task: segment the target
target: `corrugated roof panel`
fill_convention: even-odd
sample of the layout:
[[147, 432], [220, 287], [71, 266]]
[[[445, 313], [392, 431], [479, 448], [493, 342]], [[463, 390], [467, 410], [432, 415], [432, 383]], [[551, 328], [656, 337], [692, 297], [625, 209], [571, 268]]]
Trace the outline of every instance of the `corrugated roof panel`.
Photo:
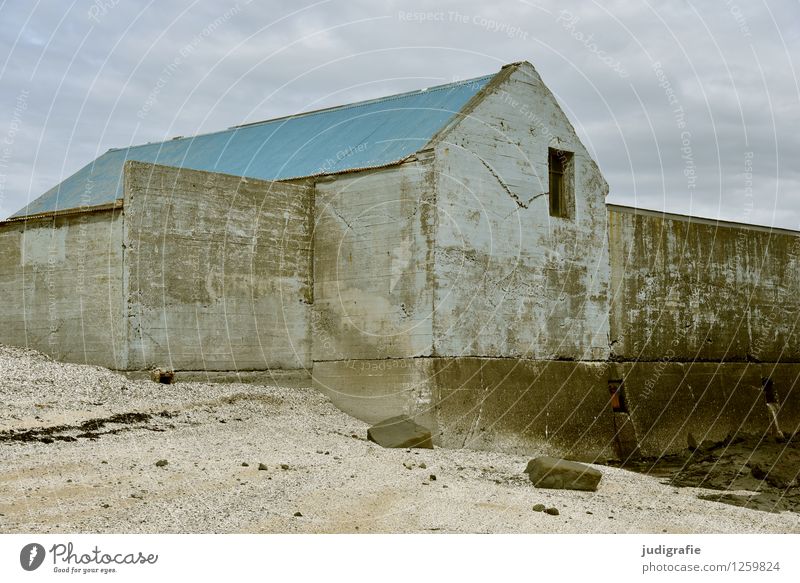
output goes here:
[[122, 169], [125, 161], [130, 160], [272, 180], [278, 180], [380, 166], [399, 161], [422, 148], [494, 75], [482, 77], [423, 90], [233, 128], [214, 133], [109, 151], [13, 215], [20, 216], [109, 203], [122, 197]]

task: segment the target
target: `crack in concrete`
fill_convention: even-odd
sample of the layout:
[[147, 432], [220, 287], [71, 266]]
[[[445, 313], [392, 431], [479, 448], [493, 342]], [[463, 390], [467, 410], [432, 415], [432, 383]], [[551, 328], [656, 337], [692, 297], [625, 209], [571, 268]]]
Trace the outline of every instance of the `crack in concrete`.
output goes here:
[[486, 394], [488, 391], [488, 386], [485, 385], [483, 374], [483, 367], [479, 368], [480, 376], [480, 385], [482, 388], [482, 394], [478, 404], [478, 410], [473, 423], [469, 430], [465, 434], [462, 449], [466, 448], [467, 444], [470, 440], [474, 439], [476, 432], [479, 428], [483, 413], [483, 408], [486, 398]]
[[527, 203], [522, 201], [516, 194], [512, 192], [508, 185], [504, 182], [494, 169], [483, 159], [479, 156], [476, 156], [495, 178], [501, 186], [518, 206], [519, 208], [528, 209], [530, 204], [536, 199], [549, 193], [546, 192], [537, 194], [530, 198]]
[[349, 230], [354, 230], [352, 226], [338, 211], [333, 205], [329, 205], [328, 207], [335, 216], [347, 226]]

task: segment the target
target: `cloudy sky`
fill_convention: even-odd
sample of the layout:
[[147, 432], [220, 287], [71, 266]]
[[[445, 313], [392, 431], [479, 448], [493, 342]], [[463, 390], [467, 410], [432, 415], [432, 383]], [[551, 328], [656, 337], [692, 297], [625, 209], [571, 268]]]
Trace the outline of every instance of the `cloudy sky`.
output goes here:
[[238, 124], [494, 73], [503, 63], [530, 60], [557, 97], [612, 186], [609, 202], [796, 229], [800, 228], [800, 80], [800, 4], [796, 1], [703, 0], [571, 2], [545, 0], [372, 2], [366, 0], [276, 1], [218, 0], [213, 1], [51, 0], [24, 2], [10, 0], [0, 3], [0, 215], [9, 215], [110, 148], [221, 129]]

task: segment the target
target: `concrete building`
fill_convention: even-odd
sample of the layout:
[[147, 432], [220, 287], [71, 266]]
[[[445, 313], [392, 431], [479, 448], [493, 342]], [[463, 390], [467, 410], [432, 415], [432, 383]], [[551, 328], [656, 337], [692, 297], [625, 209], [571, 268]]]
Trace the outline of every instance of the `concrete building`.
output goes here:
[[720, 439], [733, 432], [797, 431], [800, 424], [799, 235], [795, 232], [606, 205], [607, 183], [558, 104], [531, 64], [507, 64], [496, 74], [419, 91], [233, 128], [222, 132], [110, 151], [0, 224], [0, 342], [33, 347], [64, 360], [93, 363], [125, 371], [174, 370], [177, 378], [234, 376], [308, 377], [341, 408], [370, 422], [405, 412], [433, 428], [438, 445], [526, 451], [534, 447], [581, 459], [655, 455], [685, 447], [688, 439]]

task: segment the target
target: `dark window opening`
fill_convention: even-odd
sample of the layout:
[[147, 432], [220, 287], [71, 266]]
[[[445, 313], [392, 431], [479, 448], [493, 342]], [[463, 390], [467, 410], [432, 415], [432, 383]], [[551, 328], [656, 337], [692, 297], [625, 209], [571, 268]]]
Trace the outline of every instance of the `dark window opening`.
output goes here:
[[566, 218], [570, 216], [570, 208], [573, 197], [572, 187], [573, 183], [572, 170], [572, 163], [573, 153], [557, 149], [549, 148], [548, 153], [549, 187], [549, 208], [551, 216]]

